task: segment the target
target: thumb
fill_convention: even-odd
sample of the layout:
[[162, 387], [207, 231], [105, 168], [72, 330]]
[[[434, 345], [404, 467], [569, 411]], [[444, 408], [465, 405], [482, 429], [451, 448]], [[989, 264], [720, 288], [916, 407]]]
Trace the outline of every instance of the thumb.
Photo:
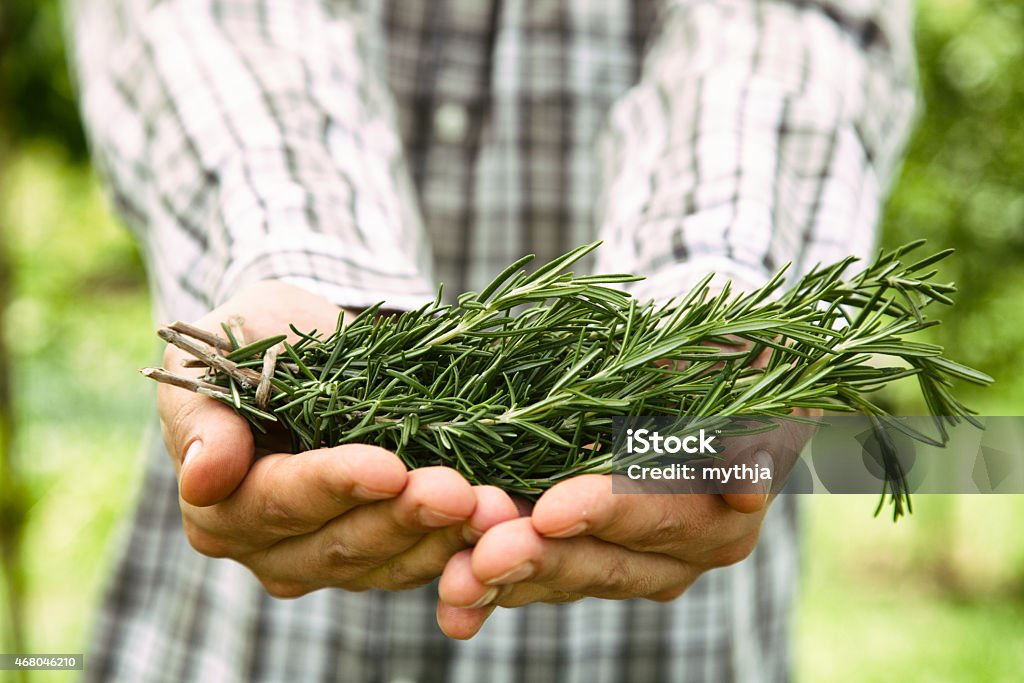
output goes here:
[[222, 501], [231, 495], [243, 481], [254, 459], [254, 440], [247, 422], [227, 406], [213, 399], [178, 388], [162, 386], [158, 392], [165, 395], [158, 398], [165, 442], [179, 476], [179, 492], [184, 501], [195, 506], [208, 506]]
[[768, 451], [761, 448], [752, 454], [748, 452], [731, 461], [730, 466], [750, 467], [750, 472], [756, 477], [756, 481], [741, 479], [730, 483], [726, 491], [721, 494], [724, 501], [733, 509], [746, 514], [762, 511], [768, 504], [773, 485], [773, 477], [775, 469], [773, 456]]

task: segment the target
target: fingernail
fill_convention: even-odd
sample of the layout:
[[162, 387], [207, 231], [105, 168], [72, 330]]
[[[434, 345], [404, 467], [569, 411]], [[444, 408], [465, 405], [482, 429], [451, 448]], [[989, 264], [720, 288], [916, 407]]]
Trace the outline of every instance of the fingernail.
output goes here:
[[499, 587], [492, 587], [487, 590], [483, 596], [473, 603], [467, 606], [465, 609], [474, 609], [481, 608], [488, 605], [495, 600], [499, 592]]
[[758, 468], [766, 468], [769, 473], [769, 477], [762, 480], [762, 485], [764, 493], [764, 502], [766, 503], [771, 492], [772, 486], [772, 481], [774, 465], [773, 459], [769, 453], [763, 449], [754, 454], [753, 459]]
[[352, 492], [353, 496], [361, 499], [372, 500], [380, 500], [394, 497], [394, 493], [373, 490], [367, 488], [361, 484], [357, 484], [353, 487]]
[[442, 527], [465, 521], [465, 517], [457, 517], [426, 508], [419, 510], [418, 516], [420, 521], [424, 526], [433, 527]]
[[488, 585], [509, 584], [521, 582], [531, 577], [534, 572], [534, 568], [531, 562], [526, 562], [497, 577], [486, 582]]
[[585, 532], [588, 526], [586, 521], [582, 521], [563, 530], [556, 532], [544, 534], [546, 537], [553, 538], [566, 538], [578, 536]]
[[483, 533], [467, 524], [462, 527], [461, 534], [464, 541], [468, 544], [473, 545], [482, 537]]
[[202, 450], [202, 440], [196, 439], [188, 447], [183, 458], [182, 465], [182, 469], [188, 466], [189, 462]]

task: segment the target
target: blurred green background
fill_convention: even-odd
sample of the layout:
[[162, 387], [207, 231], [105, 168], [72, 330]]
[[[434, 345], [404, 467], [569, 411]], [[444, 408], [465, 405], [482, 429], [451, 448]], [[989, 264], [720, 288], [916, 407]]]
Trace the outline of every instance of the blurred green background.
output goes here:
[[[136, 249], [110, 213], [88, 166], [61, 43], [60, 17], [56, 0], [0, 0], [0, 411], [0, 651], [81, 652], [120, 527], [137, 491], [140, 443], [151, 416], [152, 387], [135, 370], [159, 357], [149, 315], [144, 273]], [[801, 681], [1020, 681], [1024, 673], [1024, 497], [916, 496], [914, 515], [894, 525], [887, 516], [871, 517], [876, 500], [869, 496], [817, 496], [805, 505], [804, 579], [797, 619], [797, 663]], [[1018, 298], [1024, 289], [1024, 8], [1021, 0], [920, 0], [917, 38], [925, 110], [885, 217], [884, 241], [893, 244], [924, 236], [936, 247], [955, 246], [959, 252], [944, 272], [962, 287], [958, 303], [934, 335], [956, 357], [997, 377], [997, 384], [984, 392], [963, 387], [967, 403], [988, 415], [1024, 415], [1024, 384], [1017, 373], [1024, 360], [1024, 310]], [[887, 399], [911, 415], [923, 409], [897, 391]], [[34, 674], [32, 680], [67, 680], [63, 672]]]

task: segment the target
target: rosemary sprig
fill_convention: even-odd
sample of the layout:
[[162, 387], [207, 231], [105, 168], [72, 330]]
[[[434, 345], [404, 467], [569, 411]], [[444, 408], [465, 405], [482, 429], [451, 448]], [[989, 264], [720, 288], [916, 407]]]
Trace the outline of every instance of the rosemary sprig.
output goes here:
[[[410, 468], [444, 463], [473, 481], [533, 497], [566, 477], [611, 471], [612, 417], [635, 415], [704, 416], [786, 416], [795, 408], [866, 412], [881, 434], [890, 415], [867, 395], [894, 380], [915, 375], [938, 430], [937, 438], [915, 432], [912, 437], [938, 444], [947, 441], [946, 426], [976, 419], [951, 393], [952, 379], [987, 385], [991, 377], [943, 357], [939, 346], [906, 338], [939, 322], [925, 316], [932, 302], [950, 304], [955, 285], [935, 282], [933, 264], [950, 254], [947, 250], [904, 266], [902, 257], [921, 246], [923, 240], [878, 255], [874, 263], [850, 278], [842, 277], [853, 258], [812, 271], [783, 293], [784, 269], [762, 288], [747, 294], [709, 290], [710, 276], [680, 300], [663, 305], [640, 302], [612, 286], [641, 278], [624, 274], [577, 276], [565, 270], [598, 246], [593, 243], [576, 249], [528, 274], [523, 268], [533, 257], [513, 263], [482, 291], [462, 294], [453, 306], [442, 303], [442, 296], [417, 311], [382, 317], [374, 306], [326, 336], [291, 328], [299, 340], [291, 345], [280, 336], [243, 346], [205, 331], [190, 335], [214, 347], [208, 351], [180, 341], [190, 327], [176, 324], [164, 338], [190, 352], [211, 369], [201, 382], [177, 383], [229, 404], [262, 431], [270, 421], [279, 421], [291, 435], [296, 451], [356, 442], [377, 444], [396, 452]], [[894, 452], [884, 452], [886, 477], [881, 499], [889, 495], [897, 518], [909, 504], [907, 482]], [[767, 347], [773, 349], [764, 368], [751, 366]], [[146, 371], [157, 381], [169, 381], [167, 372]], [[866, 363], [881, 355], [893, 364]]]

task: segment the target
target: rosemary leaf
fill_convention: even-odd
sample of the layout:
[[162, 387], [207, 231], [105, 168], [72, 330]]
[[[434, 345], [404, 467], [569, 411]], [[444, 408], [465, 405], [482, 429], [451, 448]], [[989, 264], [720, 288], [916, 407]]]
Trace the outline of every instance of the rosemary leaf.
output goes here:
[[[239, 368], [262, 367], [265, 351], [283, 342], [280, 335], [241, 346], [232, 328], [223, 326], [231, 348], [217, 335], [179, 326], [176, 333], [221, 344], [217, 350], [196, 355], [210, 367], [201, 382], [177, 380], [167, 372], [147, 371], [147, 377], [195, 389], [231, 405], [261, 432], [274, 420], [285, 427], [302, 450], [359, 442], [376, 444], [396, 452], [409, 467], [448, 465], [476, 484], [492, 484], [532, 498], [570, 475], [611, 471], [612, 417], [636, 415], [784, 415], [797, 407], [868, 413], [882, 445], [885, 487], [896, 518], [910, 509], [906, 478], [881, 426], [890, 415], [866, 394], [912, 374], [935, 420], [938, 437], [909, 430], [907, 436], [930, 443], [946, 443], [946, 424], [976, 420], [950, 391], [955, 381], [989, 385], [991, 377], [944, 357], [942, 347], [907, 338], [939, 322], [925, 314], [929, 304], [949, 304], [954, 285], [934, 282], [935, 270], [923, 271], [950, 254], [947, 249], [904, 266], [901, 259], [924, 243], [919, 241], [880, 254], [864, 271], [844, 276], [854, 259], [816, 268], [784, 290], [784, 268], [760, 289], [744, 294], [709, 290], [710, 276], [668, 306], [637, 301], [615, 286], [639, 278], [621, 274], [576, 276], [566, 270], [599, 245], [584, 245], [531, 272], [524, 270], [532, 256], [513, 263], [479, 293], [464, 292], [453, 306], [441, 303], [441, 295], [419, 310], [393, 316], [380, 316], [376, 305], [327, 335], [297, 330], [298, 342], [287, 344], [258, 402], [255, 382], [240, 381]], [[771, 356], [764, 368], [751, 368], [751, 361], [766, 348]], [[876, 368], [878, 355], [890, 363]]]

